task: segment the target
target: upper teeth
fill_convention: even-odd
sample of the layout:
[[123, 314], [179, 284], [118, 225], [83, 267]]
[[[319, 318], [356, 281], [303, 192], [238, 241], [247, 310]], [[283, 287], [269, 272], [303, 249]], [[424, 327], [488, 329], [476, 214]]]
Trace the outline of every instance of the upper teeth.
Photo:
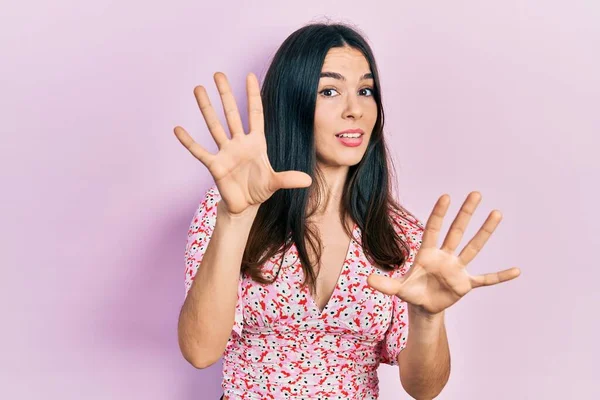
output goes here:
[[355, 138], [357, 138], [361, 136], [361, 134], [359, 133], [346, 133], [338, 135], [338, 137]]

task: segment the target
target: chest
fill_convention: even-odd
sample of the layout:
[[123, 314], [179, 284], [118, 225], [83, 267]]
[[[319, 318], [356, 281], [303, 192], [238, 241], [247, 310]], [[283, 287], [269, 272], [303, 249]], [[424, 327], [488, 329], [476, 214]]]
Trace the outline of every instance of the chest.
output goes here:
[[[321, 234], [321, 250], [320, 261], [318, 264], [314, 263], [317, 276], [316, 281], [316, 293], [313, 294], [313, 299], [319, 310], [323, 311], [334, 292], [345, 264], [348, 262], [352, 255], [350, 254], [354, 240], [353, 236], [353, 231], [350, 237], [340, 224], [324, 224], [318, 227]], [[310, 258], [315, 260], [315, 256], [308, 248]]]
[[312, 329], [363, 334], [367, 337], [375, 339], [383, 337], [392, 316], [392, 297], [376, 291], [367, 284], [367, 277], [373, 273], [391, 276], [392, 272], [385, 272], [369, 263], [364, 254], [360, 245], [360, 229], [354, 228], [352, 239], [346, 235], [346, 242], [330, 243], [330, 252], [322, 252], [322, 267], [317, 280], [317, 294], [313, 299], [307, 286], [302, 285], [304, 278], [303, 267], [299, 259], [296, 246], [292, 245], [283, 257], [272, 258], [263, 267], [263, 273], [267, 279], [275, 279], [272, 284], [261, 284], [244, 275], [240, 282], [244, 325], [244, 329], [254, 333], [262, 333], [271, 331], [292, 332], [301, 329]]

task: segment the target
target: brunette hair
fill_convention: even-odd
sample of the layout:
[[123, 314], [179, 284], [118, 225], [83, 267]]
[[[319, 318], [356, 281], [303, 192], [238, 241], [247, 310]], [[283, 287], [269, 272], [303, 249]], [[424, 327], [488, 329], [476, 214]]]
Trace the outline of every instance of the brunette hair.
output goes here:
[[286, 250], [295, 242], [305, 278], [304, 282], [314, 295], [316, 286], [316, 271], [309, 260], [307, 248], [309, 244], [319, 266], [321, 243], [319, 235], [305, 223], [310, 214], [309, 195], [315, 195], [318, 205], [323, 195], [323, 180], [316, 166], [316, 155], [313, 131], [317, 92], [321, 69], [329, 49], [348, 46], [362, 52], [369, 64], [374, 81], [373, 96], [377, 104], [378, 114], [365, 154], [359, 163], [350, 167], [342, 197], [341, 221], [348, 216], [361, 228], [363, 250], [370, 262], [388, 271], [402, 266], [409, 253], [409, 248], [394, 228], [394, 214], [408, 212], [394, 200], [392, 193], [392, 161], [388, 154], [383, 133], [384, 120], [379, 75], [373, 53], [368, 43], [356, 29], [344, 24], [313, 23], [296, 30], [284, 41], [275, 54], [264, 79], [261, 91], [264, 113], [268, 157], [275, 171], [295, 170], [305, 172], [314, 179], [310, 188], [281, 189], [260, 206], [252, 226], [242, 260], [242, 269], [256, 281], [264, 284], [273, 282], [277, 275], [270, 280], [261, 275], [261, 267], [267, 260], [281, 252], [281, 261]]

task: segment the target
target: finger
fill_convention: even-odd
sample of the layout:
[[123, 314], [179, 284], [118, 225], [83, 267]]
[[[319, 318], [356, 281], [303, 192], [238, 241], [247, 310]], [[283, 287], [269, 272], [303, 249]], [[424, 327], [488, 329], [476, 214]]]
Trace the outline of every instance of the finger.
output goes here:
[[423, 235], [422, 240], [421, 248], [436, 247], [439, 233], [441, 229], [444, 217], [448, 209], [450, 202], [450, 195], [444, 194], [439, 198], [434, 207], [434, 208], [427, 221]]
[[489, 286], [508, 281], [517, 278], [520, 274], [520, 269], [515, 267], [509, 269], [494, 273], [490, 273], [471, 277], [471, 287], [475, 288], [483, 286]]
[[403, 278], [396, 279], [384, 276], [377, 274], [371, 274], [367, 279], [367, 283], [373, 288], [385, 294], [392, 295], [400, 295], [402, 292], [402, 286]]
[[467, 244], [460, 253], [458, 257], [464, 266], [470, 263], [481, 250], [502, 219], [502, 214], [497, 210], [493, 210], [477, 233]]
[[194, 141], [192, 137], [180, 126], [175, 126], [174, 131], [175, 135], [184, 147], [189, 150], [192, 155], [204, 164], [208, 168], [209, 165], [214, 157], [215, 156], [204, 149], [204, 148]]
[[222, 126], [205, 90], [204, 86], [198, 86], [194, 88], [194, 94], [201, 112], [208, 128], [219, 149], [221, 148], [224, 143], [229, 140]]
[[247, 86], [249, 125], [249, 132], [259, 132], [264, 135], [264, 115], [259, 83], [257, 78], [253, 73], [249, 73], [246, 80]]
[[244, 130], [242, 122], [235, 99], [231, 90], [231, 88], [225, 74], [218, 72], [213, 76], [219, 92], [224, 112], [229, 129], [232, 138], [238, 135], [244, 135]]
[[285, 189], [302, 188], [309, 187], [312, 183], [312, 178], [307, 174], [302, 172], [296, 171], [286, 171], [282, 172], [276, 172], [274, 178], [274, 186], [273, 191], [281, 189]]
[[460, 243], [470, 220], [481, 200], [481, 194], [475, 191], [469, 194], [461, 207], [458, 214], [451, 225], [443, 243], [441, 249], [452, 254], [453, 254], [457, 247]]

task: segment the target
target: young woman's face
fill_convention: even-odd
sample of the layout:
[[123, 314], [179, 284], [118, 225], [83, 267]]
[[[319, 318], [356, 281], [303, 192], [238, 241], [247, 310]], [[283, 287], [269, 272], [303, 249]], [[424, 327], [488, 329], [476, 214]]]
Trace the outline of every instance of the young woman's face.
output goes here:
[[[359, 50], [349, 47], [331, 48], [325, 58], [318, 87], [314, 124], [314, 130], [317, 161], [320, 166], [334, 167], [355, 165], [360, 162], [366, 150], [378, 114], [377, 105], [373, 97], [374, 81], [371, 76], [371, 71], [367, 60]], [[353, 129], [358, 133], [348, 133], [349, 137], [340, 136], [340, 132]]]

